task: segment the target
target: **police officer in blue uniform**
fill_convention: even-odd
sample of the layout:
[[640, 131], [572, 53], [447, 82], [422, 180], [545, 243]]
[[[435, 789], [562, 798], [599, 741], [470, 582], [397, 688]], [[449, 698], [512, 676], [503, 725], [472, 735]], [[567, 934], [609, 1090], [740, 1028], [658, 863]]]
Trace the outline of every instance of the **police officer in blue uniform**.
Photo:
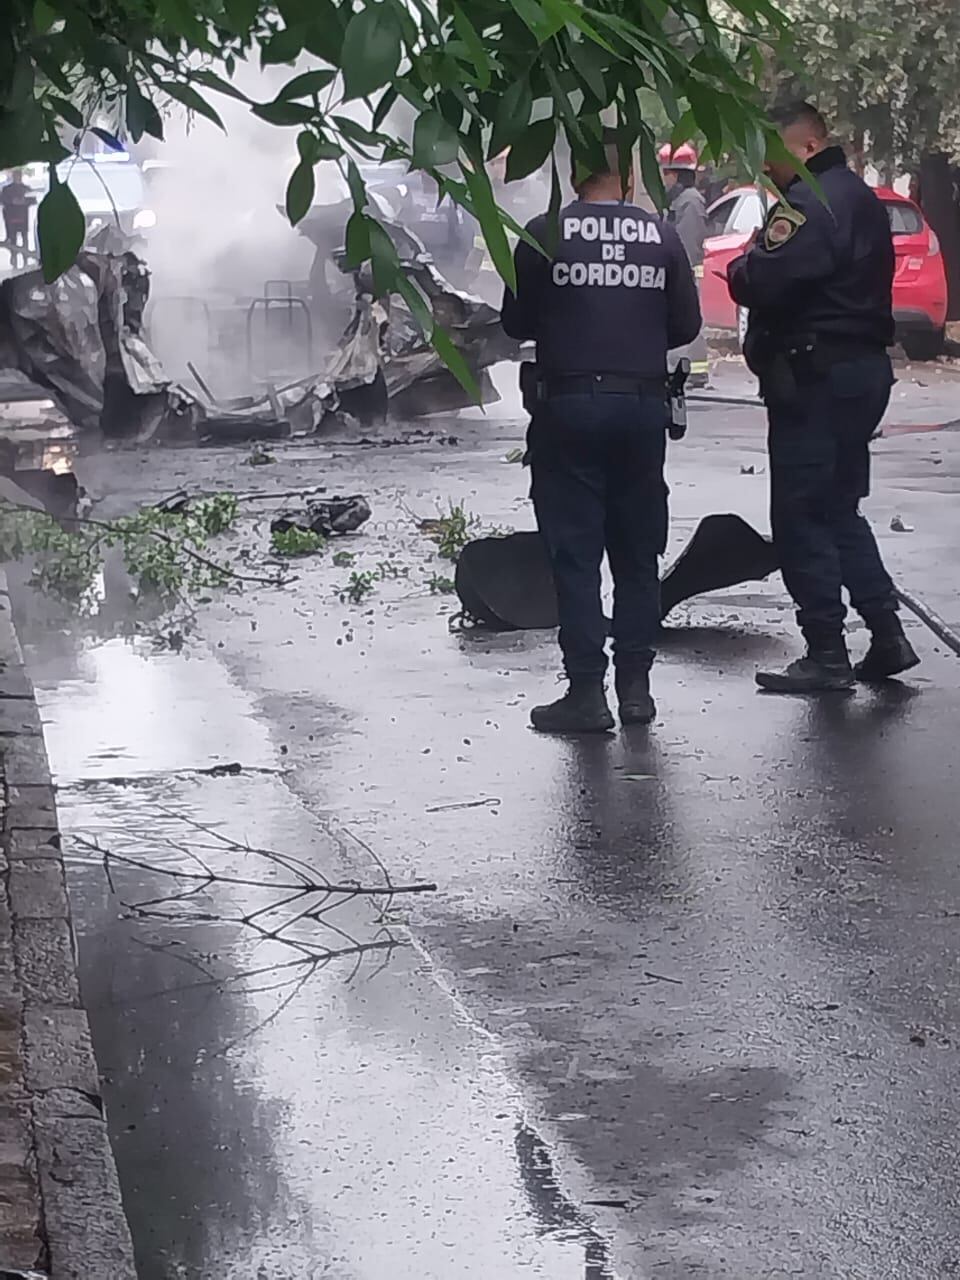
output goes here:
[[[757, 682], [767, 691], [800, 693], [851, 689], [856, 678], [878, 682], [908, 669], [920, 661], [903, 633], [894, 585], [884, 566], [872, 530], [859, 509], [869, 490], [869, 443], [886, 409], [894, 379], [887, 349], [893, 342], [892, 288], [895, 258], [887, 213], [875, 194], [848, 168], [842, 147], [831, 145], [825, 120], [811, 104], [799, 103], [776, 115], [787, 151], [804, 162], [820, 189], [801, 179], [786, 158], [767, 167], [782, 195], [751, 248], [728, 267], [728, 283], [733, 300], [750, 311], [744, 356], [758, 378], [768, 413], [772, 528], [784, 581], [794, 600], [808, 652], [781, 672], [759, 672]], [[843, 587], [873, 635], [870, 648], [854, 672], [845, 643]]]
[[[613, 645], [616, 690], [621, 723], [648, 723], [656, 715], [648, 684], [660, 618], [658, 559], [667, 544], [667, 494], [664, 469], [667, 430], [666, 351], [691, 342], [701, 328], [700, 307], [690, 265], [674, 228], [631, 204], [634, 177], [622, 180], [614, 133], [606, 133], [604, 167], [574, 183], [577, 199], [560, 211], [557, 243], [549, 260], [521, 240], [516, 250], [517, 293], [505, 292], [501, 322], [512, 338], [537, 341], [537, 387], [528, 439], [535, 515], [551, 561], [558, 599], [561, 650], [570, 687], [561, 699], [531, 712], [533, 727], [547, 733], [606, 732], [615, 724], [605, 694], [607, 624], [601, 602], [601, 561], [606, 550], [614, 580]], [[550, 243], [548, 218], [541, 215], [528, 228], [541, 245]]]

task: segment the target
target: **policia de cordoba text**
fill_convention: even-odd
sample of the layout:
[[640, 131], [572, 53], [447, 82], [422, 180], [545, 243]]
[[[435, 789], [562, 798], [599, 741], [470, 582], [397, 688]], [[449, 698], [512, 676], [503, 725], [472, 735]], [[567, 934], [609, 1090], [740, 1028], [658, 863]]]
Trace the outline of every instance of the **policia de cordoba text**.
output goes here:
[[660, 230], [654, 222], [642, 223], [626, 217], [588, 216], [583, 217], [569, 216], [562, 219], [562, 237], [566, 242], [578, 238], [588, 242], [600, 241], [602, 262], [596, 263], [555, 261], [551, 267], [553, 283], [560, 287], [568, 285], [575, 287], [590, 286], [639, 288], [664, 290], [666, 286], [666, 268], [651, 265], [626, 262], [626, 245], [639, 243], [662, 244]]

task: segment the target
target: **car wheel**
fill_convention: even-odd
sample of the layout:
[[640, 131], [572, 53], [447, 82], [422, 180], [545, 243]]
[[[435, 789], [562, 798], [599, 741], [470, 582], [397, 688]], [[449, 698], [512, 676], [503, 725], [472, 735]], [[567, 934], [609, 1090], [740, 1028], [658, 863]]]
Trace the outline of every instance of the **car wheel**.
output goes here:
[[737, 322], [737, 346], [739, 351], [742, 352], [744, 348], [747, 330], [749, 314], [748, 309], [738, 306], [736, 318]]
[[933, 360], [943, 353], [945, 342], [945, 329], [928, 331], [921, 330], [903, 334], [901, 340], [902, 345], [906, 354], [909, 359], [922, 361]]

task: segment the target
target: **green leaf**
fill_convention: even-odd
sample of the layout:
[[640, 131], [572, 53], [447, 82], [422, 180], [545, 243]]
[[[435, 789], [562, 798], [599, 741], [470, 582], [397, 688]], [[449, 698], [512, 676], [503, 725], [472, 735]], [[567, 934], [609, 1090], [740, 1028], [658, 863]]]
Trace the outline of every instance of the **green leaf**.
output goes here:
[[45, 34], [53, 27], [59, 16], [56, 11], [44, 0], [36, 0], [33, 10], [33, 20], [36, 31], [40, 34]]
[[345, 234], [346, 263], [348, 267], [355, 269], [370, 257], [370, 248], [369, 219], [360, 211], [356, 209], [347, 222]]
[[455, 161], [460, 151], [460, 137], [456, 129], [451, 126], [438, 111], [431, 110], [421, 114], [415, 124], [413, 136], [413, 164], [422, 167], [439, 167]]
[[40, 48], [36, 48], [33, 53], [34, 60], [37, 66], [52, 84], [56, 88], [63, 94], [69, 95], [73, 90], [71, 83], [64, 73], [56, 58]]
[[342, 135], [358, 147], [370, 148], [383, 145], [390, 140], [385, 135], [373, 132], [349, 117], [339, 115], [332, 118], [333, 122], [337, 127]]
[[50, 94], [46, 100], [56, 111], [61, 118], [74, 127], [80, 129], [84, 127], [84, 118], [74, 105], [67, 100]]
[[276, 96], [276, 101], [289, 100], [317, 94], [330, 85], [337, 75], [336, 71], [331, 69], [309, 71], [295, 77], [284, 86]]
[[355, 163], [352, 158], [347, 161], [347, 180], [354, 206], [355, 211], [362, 212], [367, 202], [367, 194], [364, 181]]
[[494, 117], [494, 125], [487, 155], [492, 158], [498, 155], [518, 137], [528, 126], [533, 105], [533, 96], [529, 78], [518, 77], [503, 94]]
[[154, 103], [142, 93], [135, 81], [131, 79], [127, 85], [125, 116], [127, 129], [133, 141], [138, 141], [145, 133], [162, 141], [163, 135], [163, 126], [161, 117]]
[[379, 130], [398, 98], [398, 90], [391, 85], [382, 94], [372, 117], [372, 126], [374, 130]]
[[14, 111], [33, 101], [36, 80], [34, 66], [30, 57], [21, 55], [15, 58], [13, 65], [13, 73], [0, 89], [0, 102], [6, 111]]
[[697, 124], [694, 112], [688, 108], [681, 116], [671, 133], [670, 143], [673, 150], [683, 143], [688, 141], [696, 132]]
[[284, 27], [260, 45], [260, 54], [261, 66], [294, 63], [303, 51], [305, 36], [305, 29], [297, 27]]
[[543, 5], [537, 0], [509, 0], [510, 5], [521, 20], [541, 44], [545, 42], [565, 25], [566, 17], [561, 17], [555, 12], [552, 16], [548, 15]]
[[286, 192], [285, 207], [291, 225], [296, 225], [306, 214], [312, 206], [315, 193], [315, 176], [312, 164], [303, 158], [296, 167], [291, 175]]
[[194, 82], [201, 84], [235, 100], [245, 103], [251, 102], [248, 96], [234, 86], [228, 81], [206, 68], [191, 70], [191, 77]]
[[190, 85], [173, 81], [161, 81], [158, 86], [169, 96], [179, 102], [190, 110], [205, 117], [225, 132], [225, 128], [219, 115], [213, 107]]
[[366, 0], [365, 7], [351, 16], [344, 35], [341, 57], [346, 100], [364, 97], [391, 81], [399, 68], [401, 53], [401, 38], [399, 24], [392, 10], [378, 0]]
[[723, 133], [721, 119], [716, 103], [713, 90], [692, 80], [687, 89], [687, 96], [693, 110], [697, 126], [705, 136], [714, 162], [720, 162], [723, 155]]
[[396, 290], [404, 300], [421, 329], [424, 336], [429, 340], [432, 336], [434, 328], [434, 319], [429, 302], [418, 286], [415, 280], [400, 271], [396, 279]]
[[440, 325], [435, 325], [432, 334], [432, 345], [447, 367], [467, 393], [474, 399], [477, 404], [481, 404], [481, 393], [475, 378], [460, 352], [454, 345], [446, 331]]
[[321, 16], [317, 15], [320, 0], [315, 0], [313, 5], [312, 19], [306, 28], [304, 36], [304, 48], [315, 56], [332, 65], [340, 67], [344, 32], [341, 22], [341, 10], [332, 6], [328, 0], [324, 0], [324, 8], [328, 11]]
[[607, 59], [600, 48], [589, 40], [585, 41], [570, 39], [567, 43], [568, 57], [579, 78], [601, 106], [606, 106], [608, 97], [604, 77], [607, 64]]
[[90, 132], [103, 142], [110, 150], [123, 153], [125, 150], [124, 144], [113, 134], [107, 130], [97, 126], [92, 126]]
[[314, 120], [316, 114], [314, 109], [303, 104], [278, 100], [273, 102], [253, 105], [252, 111], [254, 115], [272, 125], [287, 126], [308, 124]]
[[[566, 21], [580, 30], [596, 45], [615, 57], [620, 57], [613, 45], [608, 42], [597, 29], [592, 18], [588, 18], [584, 10], [575, 5], [567, 7]], [[645, 0], [645, 8], [651, 9], [662, 0]], [[663, 0], [665, 10], [666, 6]]]
[[243, 35], [247, 33], [253, 25], [260, 8], [260, 0], [224, 0], [224, 10], [232, 29], [239, 34]]
[[470, 193], [473, 209], [495, 267], [507, 285], [515, 292], [516, 286], [516, 276], [513, 257], [493, 194], [488, 174], [484, 168], [471, 169], [460, 165]]
[[553, 118], [534, 121], [512, 145], [507, 158], [506, 171], [506, 178], [508, 182], [524, 178], [540, 169], [551, 154], [556, 138], [556, 123]]
[[256, 15], [260, 12], [260, 0], [223, 0], [223, 8], [230, 26], [241, 36], [246, 36], [256, 19]]
[[378, 296], [384, 297], [394, 290], [397, 280], [401, 273], [398, 254], [395, 245], [383, 227], [374, 218], [367, 218], [370, 242], [370, 255], [373, 271], [375, 289]]
[[314, 133], [307, 131], [302, 131], [297, 138], [297, 148], [300, 159], [312, 165], [320, 159], [320, 141]]
[[38, 207], [37, 226], [43, 277], [50, 284], [72, 266], [84, 242], [86, 230], [84, 216], [73, 192], [66, 184], [59, 181], [54, 168], [50, 170], [51, 186]]
[[491, 81], [491, 59], [475, 27], [459, 5], [453, 3], [453, 17], [455, 29], [459, 37], [463, 42], [476, 73], [478, 86], [482, 90], [489, 88]]
[[210, 48], [205, 26], [196, 10], [196, 6], [187, 0], [157, 0], [158, 16], [168, 28], [186, 39], [195, 49], [206, 50]]
[[559, 214], [562, 203], [562, 189], [555, 157], [551, 161], [551, 192], [547, 215], [547, 229], [544, 241], [543, 248], [547, 255], [551, 256], [555, 253], [559, 240]]

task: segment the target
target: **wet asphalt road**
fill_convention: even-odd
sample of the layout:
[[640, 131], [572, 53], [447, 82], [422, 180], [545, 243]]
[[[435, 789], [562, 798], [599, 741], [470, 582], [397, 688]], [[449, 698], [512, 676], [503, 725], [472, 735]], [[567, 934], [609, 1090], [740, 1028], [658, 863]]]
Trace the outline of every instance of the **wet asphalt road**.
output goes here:
[[[104, 513], [191, 483], [277, 491], [318, 484], [372, 495], [375, 525], [349, 543], [360, 568], [397, 567], [360, 606], [339, 602], [345, 572], [325, 558], [300, 563], [296, 584], [206, 607], [200, 640], [184, 655], [145, 656], [116, 641], [75, 652], [38, 627], [30, 645], [66, 827], [153, 868], [114, 865], [111, 896], [97, 855], [75, 841], [71, 879], [84, 974], [121, 1176], [145, 1280], [468, 1278], [603, 1278], [934, 1277], [960, 1274], [955, 1151], [960, 917], [957, 750], [960, 668], [919, 628], [910, 629], [926, 661], [913, 680], [839, 701], [765, 699], [752, 688], [753, 669], [798, 647], [778, 583], [742, 589], [683, 610], [666, 637], [656, 685], [662, 714], [654, 728], [595, 741], [539, 740], [525, 728], [530, 702], [553, 689], [556, 656], [550, 635], [478, 636], [448, 631], [451, 604], [425, 586], [443, 568], [405, 514], [462, 498], [488, 525], [528, 527], [521, 470], [502, 463], [518, 428], [458, 424], [459, 443], [376, 449], [293, 445], [253, 472], [236, 452], [126, 454], [87, 462], [87, 487], [106, 495]], [[892, 567], [956, 624], [960, 610], [943, 558], [955, 543], [960, 436], [900, 434], [880, 444], [875, 512]], [[676, 546], [706, 510], [737, 509], [763, 527], [762, 434], [757, 411], [713, 408], [695, 412], [691, 442], [672, 456]], [[287, 871], [236, 846], [243, 842], [298, 856], [330, 876], [379, 883], [378, 859], [396, 883], [436, 882], [436, 893], [345, 902], [323, 917], [295, 920], [301, 900], [271, 916], [271, 938], [251, 927], [250, 915], [280, 901]], [[183, 846], [250, 886], [219, 883], [174, 904], [162, 868], [185, 867]], [[913, 536], [885, 532], [893, 512], [916, 526]], [[201, 771], [236, 760], [244, 771], [215, 777]], [[366, 954], [323, 955], [375, 943]]]

